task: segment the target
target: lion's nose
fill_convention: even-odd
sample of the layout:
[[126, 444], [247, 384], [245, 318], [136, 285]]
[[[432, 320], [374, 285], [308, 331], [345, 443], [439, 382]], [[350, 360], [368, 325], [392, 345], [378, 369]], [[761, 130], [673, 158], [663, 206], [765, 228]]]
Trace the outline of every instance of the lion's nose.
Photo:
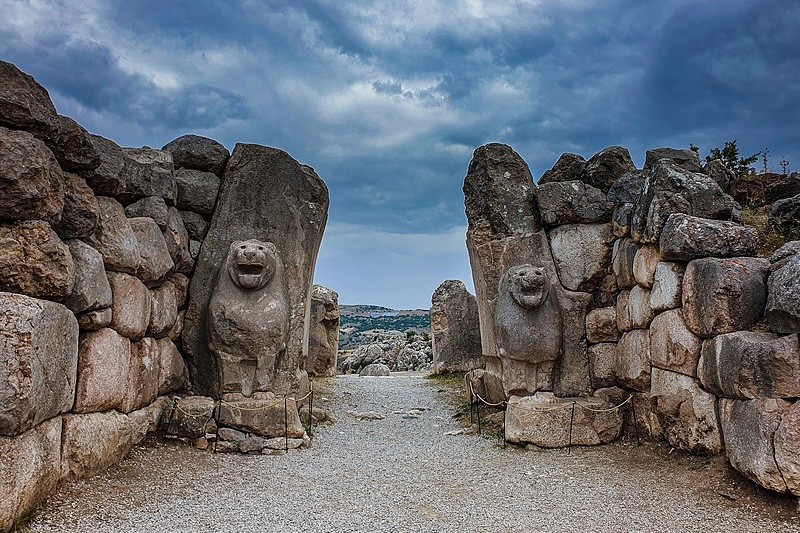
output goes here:
[[244, 253], [245, 257], [249, 260], [251, 260], [256, 256], [256, 252], [253, 250], [245, 250]]

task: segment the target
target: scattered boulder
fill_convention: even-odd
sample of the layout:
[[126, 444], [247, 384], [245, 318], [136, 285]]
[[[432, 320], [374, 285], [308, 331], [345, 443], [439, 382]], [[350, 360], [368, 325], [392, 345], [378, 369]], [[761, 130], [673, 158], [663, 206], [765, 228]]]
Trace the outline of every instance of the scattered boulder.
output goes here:
[[339, 341], [339, 326], [340, 316], [338, 306], [338, 294], [334, 291], [320, 285], [314, 285], [312, 290], [309, 335], [309, 348], [306, 360], [305, 367], [311, 376], [335, 376], [337, 372], [337, 357]]
[[162, 421], [166, 434], [191, 439], [204, 437], [213, 419], [216, 404], [212, 398], [199, 396], [188, 396], [180, 398], [175, 398], [173, 408], [165, 413], [169, 413]]
[[603, 192], [578, 180], [546, 183], [537, 187], [536, 196], [543, 223], [553, 225], [606, 222], [610, 220], [613, 206], [607, 199]]
[[359, 373], [359, 376], [364, 377], [385, 377], [390, 375], [390, 371], [389, 367], [384, 364], [380, 363], [371, 363], [362, 368]]
[[163, 198], [154, 196], [150, 196], [141, 199], [125, 207], [125, 213], [128, 218], [148, 217], [154, 220], [162, 231], [166, 229], [168, 224], [169, 208]]
[[70, 251], [75, 268], [75, 279], [72, 290], [65, 300], [65, 305], [75, 313], [110, 307], [112, 303], [112, 293], [103, 264], [102, 255], [90, 246], [79, 240], [70, 240], [65, 243]]
[[171, 257], [163, 235], [158, 226], [153, 219], [146, 217], [129, 218], [129, 223], [136, 240], [140, 256], [139, 265], [135, 275], [151, 287], [159, 284], [174, 267], [174, 263]]
[[100, 218], [94, 234], [86, 239], [88, 243], [102, 254], [106, 268], [112, 271], [135, 274], [139, 266], [140, 256], [137, 239], [121, 204], [112, 198], [98, 196], [97, 201], [100, 208]]
[[508, 401], [505, 419], [506, 441], [517, 444], [529, 443], [542, 448], [562, 448], [572, 445], [590, 446], [610, 443], [618, 438], [622, 429], [622, 416], [618, 409], [610, 409], [612, 405], [597, 398], [587, 398], [573, 399], [557, 398], [551, 393], [539, 393], [527, 397], [512, 396]]
[[721, 397], [737, 399], [764, 398], [800, 398], [800, 351], [797, 334], [783, 337], [770, 333], [762, 332], [738, 331], [715, 337], [704, 342], [698, 373], [705, 389]]
[[781, 421], [782, 415], [789, 405], [786, 401], [775, 399], [759, 399], [744, 401], [738, 400], [720, 399], [720, 419], [726, 454], [732, 466], [746, 477], [765, 488], [779, 492], [787, 492], [787, 486], [776, 460], [773, 439]]
[[766, 281], [769, 265], [767, 259], [749, 258], [737, 258], [729, 259], [705, 258], [692, 261], [687, 268], [682, 287], [683, 314], [686, 324], [692, 332], [701, 337], [707, 338], [748, 328], [760, 319], [766, 300]]
[[80, 342], [80, 354], [78, 364], [77, 390], [73, 412], [86, 413], [111, 410], [119, 407], [126, 394], [131, 361], [131, 342], [110, 328], [104, 328], [83, 335]]
[[654, 313], [659, 313], [663, 311], [680, 307], [682, 299], [682, 287], [685, 270], [685, 268], [682, 264], [674, 262], [659, 262], [656, 267], [653, 279], [653, 285], [650, 294], [650, 306]]
[[570, 224], [560, 226], [554, 229], [550, 233], [552, 251], [561, 284], [569, 290], [578, 291], [592, 291], [605, 276], [611, 261], [612, 243], [614, 239], [610, 224]]
[[701, 340], [686, 327], [681, 310], [674, 309], [657, 315], [650, 326], [650, 347], [652, 364], [660, 368], [684, 374], [693, 377], [697, 377], [697, 369], [701, 347]]
[[739, 225], [737, 223], [700, 218], [682, 214], [671, 214], [664, 226], [659, 243], [661, 255], [666, 260], [690, 261], [697, 258], [708, 257], [735, 257], [755, 255], [759, 240], [757, 230], [752, 227]]
[[628, 389], [644, 392], [650, 391], [651, 371], [650, 335], [648, 330], [637, 329], [624, 333], [617, 344], [615, 356], [614, 373], [619, 384]]
[[59, 238], [45, 221], [21, 221], [6, 225], [0, 224], [0, 291], [21, 293], [38, 298], [62, 300], [71, 293], [75, 280], [75, 266], [69, 249]]
[[274, 398], [268, 399], [249, 399], [233, 401], [224, 401], [220, 402], [218, 421], [220, 425], [233, 428], [260, 436], [271, 437], [288, 436], [292, 438], [303, 438], [305, 432], [300, 420], [295, 400], [291, 398]]
[[70, 410], [74, 399], [78, 356], [78, 325], [72, 313], [63, 305], [22, 295], [0, 292], [0, 373], [0, 435], [11, 436], [23, 433], [45, 420]]
[[592, 343], [615, 342], [619, 339], [620, 333], [617, 327], [617, 311], [615, 307], [605, 307], [590, 311], [586, 316], [586, 330], [587, 340]]
[[603, 191], [607, 192], [614, 183], [625, 174], [636, 170], [629, 153], [627, 149], [620, 146], [611, 146], [602, 150], [590, 158], [586, 163], [582, 179], [586, 183]]
[[713, 395], [702, 390], [697, 380], [685, 375], [653, 367], [651, 393], [655, 406], [655, 410], [659, 417], [669, 443], [676, 448], [696, 454], [719, 454], [722, 450], [722, 439], [716, 412], [716, 399]]
[[201, 214], [209, 215], [213, 212], [220, 186], [220, 180], [214, 173], [188, 169], [179, 169], [175, 175], [177, 187], [177, 207], [182, 210], [192, 211]]
[[173, 157], [175, 168], [183, 168], [209, 172], [221, 176], [230, 155], [227, 149], [220, 143], [208, 138], [189, 134], [177, 138], [166, 145], [161, 149], [171, 153]]
[[778, 200], [772, 204], [769, 212], [768, 223], [769, 227], [775, 229], [787, 240], [795, 240], [800, 239], [800, 194], [789, 198]]
[[111, 286], [113, 297], [112, 311], [113, 315], [111, 326], [116, 331], [132, 340], [138, 340], [144, 337], [146, 331], [150, 321], [151, 307], [150, 293], [145, 285], [135, 277], [120, 273], [108, 273], [108, 278]]
[[649, 170], [653, 168], [660, 159], [668, 159], [678, 166], [689, 172], [701, 172], [701, 167], [698, 152], [690, 149], [656, 148], [647, 150], [645, 156], [644, 170]]
[[768, 295], [765, 310], [765, 317], [773, 331], [780, 333], [790, 333], [798, 331], [798, 326], [800, 319], [800, 255], [794, 255], [785, 265], [772, 273], [768, 279]]
[[[55, 222], [60, 221], [64, 205], [64, 177], [53, 155], [43, 143], [27, 132], [9, 130], [0, 126], [0, 220], [46, 219]], [[2, 112], [0, 108], [0, 120], [2, 120]], [[2, 62], [0, 62], [0, 71], [2, 71]]]
[[552, 168], [544, 173], [539, 179], [538, 184], [541, 185], [553, 182], [562, 182], [582, 179], [587, 161], [581, 155], [570, 153], [563, 153]]

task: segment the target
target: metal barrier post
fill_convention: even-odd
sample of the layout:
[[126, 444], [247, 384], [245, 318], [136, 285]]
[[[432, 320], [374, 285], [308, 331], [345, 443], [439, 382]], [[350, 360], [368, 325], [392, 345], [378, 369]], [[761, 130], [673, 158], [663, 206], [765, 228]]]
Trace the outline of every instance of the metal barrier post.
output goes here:
[[635, 402], [632, 398], [632, 395], [631, 398], [631, 403], [634, 429], [636, 438], [637, 446], [640, 446], [640, 439], [639, 435], [637, 419], [635, 406]]
[[313, 402], [314, 396], [313, 381], [310, 381], [310, 385], [309, 418], [309, 438], [313, 437]]
[[576, 401], [573, 401], [572, 404], [571, 417], [570, 421], [569, 434], [568, 455], [571, 455], [572, 439], [573, 426]]
[[285, 436], [285, 453], [289, 454], [288, 453], [288, 398], [286, 395], [284, 398], [284, 414]]

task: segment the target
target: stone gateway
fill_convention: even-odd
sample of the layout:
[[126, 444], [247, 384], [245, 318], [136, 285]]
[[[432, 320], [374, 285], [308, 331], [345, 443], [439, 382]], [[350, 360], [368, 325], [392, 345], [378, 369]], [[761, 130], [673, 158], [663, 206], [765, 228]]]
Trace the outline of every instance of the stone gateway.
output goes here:
[[220, 375], [221, 394], [239, 393], [250, 398], [255, 392], [268, 392], [274, 378], [276, 361], [285, 356], [289, 324], [289, 300], [283, 265], [274, 244], [251, 239], [246, 241], [235, 241], [231, 244], [227, 258], [211, 297], [208, 316], [209, 348], [215, 356]]

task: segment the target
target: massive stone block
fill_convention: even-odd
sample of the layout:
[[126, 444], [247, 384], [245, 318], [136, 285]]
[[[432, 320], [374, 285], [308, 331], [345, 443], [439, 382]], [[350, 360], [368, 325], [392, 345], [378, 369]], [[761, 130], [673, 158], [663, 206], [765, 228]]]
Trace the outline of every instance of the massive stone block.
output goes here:
[[174, 325], [177, 319], [178, 309], [177, 294], [178, 290], [172, 282], [168, 280], [160, 287], [150, 291], [151, 299], [151, 307], [149, 324], [147, 330], [147, 334], [155, 338], [163, 337]]
[[140, 254], [140, 260], [136, 275], [149, 286], [156, 286], [173, 269], [174, 265], [162, 233], [154, 220], [147, 217], [129, 218], [129, 223], [137, 242], [137, 247]]
[[[557, 280], [558, 276], [546, 234], [542, 227], [535, 201], [535, 186], [526, 163], [508, 145], [490, 144], [476, 149], [464, 182], [465, 205], [468, 222], [467, 244], [476, 292], [480, 323], [482, 350], [486, 361], [486, 373], [482, 376], [485, 383], [490, 381], [501, 382], [503, 373], [495, 318], [501, 279], [511, 268], [527, 264], [543, 268], [548, 279]], [[561, 313], [563, 330], [560, 360], [553, 371], [553, 388], [560, 394], [584, 394], [590, 390], [585, 333], [585, 316], [589, 294], [565, 291], [559, 284], [553, 288]], [[487, 390], [498, 391], [496, 384], [487, 384]], [[491, 398], [495, 401], [503, 398]]]
[[674, 447], [693, 453], [718, 454], [722, 449], [722, 439], [716, 412], [716, 398], [701, 389], [697, 380], [685, 375], [653, 367], [651, 393], [655, 403], [655, 410], [661, 421], [667, 439]]
[[55, 222], [60, 221], [64, 205], [64, 177], [52, 153], [44, 144], [27, 132], [10, 130], [0, 127], [0, 220], [46, 219]]
[[162, 197], [169, 205], [174, 205], [177, 193], [172, 156], [169, 152], [147, 148], [123, 148], [122, 151], [126, 159], [121, 173], [125, 176], [125, 183], [124, 190], [117, 195], [124, 203], [130, 203], [141, 198], [152, 196]]
[[774, 334], [762, 332], [738, 331], [733, 333], [720, 335], [704, 342], [698, 372], [704, 388], [718, 396], [737, 399], [762, 398], [800, 398], [800, 352], [797, 335], [781, 337]]
[[80, 345], [80, 353], [74, 411], [80, 413], [110, 410], [119, 407], [126, 395], [131, 363], [131, 342], [108, 327], [82, 335]]
[[629, 153], [626, 148], [619, 146], [611, 146], [604, 149], [594, 155], [587, 161], [582, 178], [583, 181], [605, 192], [620, 178], [627, 173], [636, 170]]
[[611, 404], [595, 398], [580, 399], [575, 402], [573, 418], [573, 401], [556, 399], [551, 393], [538, 393], [533, 396], [522, 397], [514, 396], [509, 399], [505, 420], [505, 430], [506, 440], [515, 444], [530, 443], [543, 448], [562, 448], [571, 445], [597, 445], [613, 442], [621, 433], [623, 420], [619, 410], [611, 409]]
[[617, 280], [618, 288], [625, 289], [633, 288], [636, 284], [636, 280], [634, 274], [634, 263], [639, 247], [632, 239], [624, 238], [615, 241], [613, 246], [612, 263], [612, 268]]
[[610, 220], [613, 205], [607, 199], [605, 194], [600, 190], [577, 180], [562, 182], [540, 183], [536, 191], [538, 205], [541, 212], [542, 221], [546, 224], [555, 225], [606, 222]]
[[61, 447], [62, 423], [60, 417], [56, 417], [19, 436], [11, 438], [0, 437], [0, 508], [0, 531], [9, 531], [15, 521], [28, 515], [41, 502], [55, 490], [61, 474]]
[[291, 438], [302, 438], [305, 432], [300, 419], [295, 399], [273, 398], [260, 400], [253, 399], [230, 402], [222, 401], [220, 405], [218, 421], [221, 425], [267, 437], [279, 437], [287, 434]]
[[456, 280], [446, 280], [432, 294], [430, 314], [433, 345], [433, 373], [465, 372], [482, 366], [483, 362], [481, 355], [479, 318], [477, 304], [474, 296], [468, 292], [463, 282]]
[[634, 258], [633, 267], [633, 274], [636, 281], [639, 285], [648, 288], [653, 288], [655, 277], [655, 272], [661, 258], [657, 247], [650, 245], [645, 245], [638, 249]]
[[211, 226], [202, 247], [190, 290], [191, 295], [183, 336], [183, 345], [189, 360], [193, 384], [199, 393], [215, 395], [220, 391], [217, 369], [208, 347], [208, 304], [225, 258], [233, 241], [253, 238], [274, 243], [285, 265], [291, 313], [286, 355], [277, 362], [273, 391], [279, 394], [302, 389], [307, 375], [299, 366], [307, 351], [310, 294], [316, 258], [327, 218], [328, 193], [324, 183], [311, 168], [301, 165], [281, 150], [254, 145], [238, 144], [228, 163]]
[[150, 322], [151, 306], [151, 298], [147, 287], [135, 277], [120, 273], [110, 272], [108, 276], [113, 296], [113, 302], [112, 306], [113, 316], [111, 327], [121, 334], [133, 340], [140, 340], [144, 336]]
[[[335, 291], [319, 285], [314, 285], [312, 292], [311, 303], [309, 342], [309, 352], [304, 366], [311, 376], [335, 376], [337, 372], [336, 364], [337, 360], [339, 336], [339, 322], [340, 316], [338, 308], [338, 295]], [[475, 310], [475, 326], [477, 330], [477, 310]], [[478, 341], [478, 357], [480, 357], [479, 339]]]
[[766, 259], [746, 258], [718, 259], [714, 257], [694, 260], [688, 265], [683, 283], [682, 293], [684, 318], [689, 329], [700, 337], [710, 337], [739, 330], [747, 329], [761, 317], [766, 299], [766, 285], [769, 263]]
[[765, 488], [779, 492], [787, 492], [787, 484], [776, 461], [773, 439], [780, 423], [783, 413], [790, 405], [787, 401], [772, 399], [759, 399], [746, 401], [725, 399], [720, 399], [720, 419], [726, 454], [732, 466], [748, 478]]
[[121, 204], [112, 198], [98, 196], [97, 200], [100, 207], [100, 219], [93, 235], [85, 240], [102, 254], [106, 268], [112, 271], [135, 274], [139, 266], [140, 256], [137, 240]]
[[684, 266], [679, 263], [671, 262], [659, 262], [655, 269], [653, 285], [650, 295], [650, 305], [652, 310], [657, 313], [671, 309], [677, 308], [681, 306], [682, 286], [685, 270]]
[[39, 298], [62, 300], [71, 292], [75, 279], [75, 267], [69, 249], [44, 221], [21, 221], [6, 225], [0, 225], [0, 291], [16, 292]]
[[595, 309], [589, 312], [586, 317], [586, 329], [588, 341], [594, 343], [611, 342], [615, 342], [620, 338], [620, 333], [617, 327], [617, 316], [615, 307], [606, 307]]
[[678, 166], [690, 172], [701, 172], [700, 160], [697, 152], [690, 149], [677, 149], [665, 147], [647, 150], [645, 156], [644, 170], [652, 169], [660, 159], [668, 159]]
[[0, 435], [17, 435], [30, 429], [45, 420], [70, 410], [74, 401], [78, 356], [78, 324], [71, 312], [62, 305], [21, 295], [0, 292], [0, 398]]
[[581, 155], [570, 153], [562, 153], [553, 167], [545, 172], [539, 179], [538, 184], [541, 185], [553, 182], [560, 182], [578, 180], [582, 178], [586, 164], [586, 160]]
[[168, 221], [169, 212], [169, 208], [163, 198], [152, 196], [143, 198], [125, 207], [124, 211], [128, 218], [147, 217], [152, 218], [158, 225], [162, 231], [166, 229]]
[[755, 254], [759, 241], [756, 228], [742, 225], [732, 222], [722, 221], [696, 217], [683, 214], [671, 214], [665, 223], [659, 241], [659, 247], [661, 254], [665, 260], [673, 260], [690, 261], [697, 258], [708, 257], [728, 257], [751, 256]]
[[654, 317], [654, 313], [651, 304], [651, 291], [642, 287], [637, 284], [630, 292], [628, 296], [627, 310], [630, 321], [631, 328], [645, 329], [649, 326]]
[[177, 207], [182, 210], [193, 211], [197, 213], [208, 215], [212, 214], [217, 198], [220, 186], [220, 180], [214, 173], [188, 169], [180, 169], [176, 172], [177, 194]]
[[697, 376], [697, 368], [701, 347], [701, 340], [689, 330], [686, 326], [680, 309], [674, 309], [658, 315], [653, 321], [650, 328], [650, 350], [653, 365], [663, 369], [675, 371], [693, 377]]
[[188, 373], [184, 359], [171, 339], [167, 338], [157, 339], [158, 351], [160, 359], [158, 364], [159, 368], [159, 383], [158, 394], [167, 394], [185, 389], [188, 384]]
[[191, 274], [195, 266], [195, 262], [190, 250], [190, 239], [182, 217], [177, 209], [170, 207], [168, 211], [167, 224], [163, 232], [169, 254], [175, 265], [175, 270], [180, 273], [187, 274]]
[[588, 354], [590, 365], [591, 384], [594, 389], [605, 387], [610, 387], [616, 384], [615, 366], [616, 356], [616, 343], [601, 343], [592, 345], [588, 349]]
[[102, 255], [92, 247], [79, 240], [71, 240], [66, 242], [71, 254], [75, 267], [75, 280], [72, 290], [65, 300], [65, 305], [73, 312], [77, 313], [110, 307], [112, 303], [112, 293], [104, 267]]
[[768, 279], [768, 294], [765, 311], [765, 316], [773, 331], [781, 333], [790, 333], [798, 330], [800, 322], [800, 255], [794, 255], [786, 264], [771, 274]]
[[800, 496], [800, 402], [795, 402], [782, 413], [781, 421], [774, 436], [774, 457], [789, 491], [796, 496]]
[[141, 340], [131, 345], [129, 371], [127, 375], [127, 382], [124, 387], [124, 394], [119, 403], [119, 410], [125, 414], [145, 407], [157, 399], [159, 393], [161, 373], [160, 366], [161, 358], [160, 347], [156, 340], [148, 337]]
[[217, 141], [204, 137], [189, 134], [176, 138], [161, 149], [171, 153], [173, 157], [175, 168], [184, 168], [210, 172], [221, 176], [230, 155], [227, 149]]
[[648, 330], [633, 330], [622, 335], [616, 347], [614, 373], [618, 382], [626, 388], [642, 392], [646, 392], [650, 389], [651, 373], [650, 337]]
[[550, 232], [551, 246], [553, 255], [561, 284], [569, 290], [590, 292], [597, 288], [598, 284], [605, 278], [611, 263], [611, 248], [614, 240], [611, 224], [570, 224], [557, 227]]
[[99, 155], [100, 164], [96, 168], [82, 171], [81, 174], [95, 193], [108, 196], [116, 196], [125, 190], [126, 177], [124, 171], [124, 167], [129, 160], [118, 145], [113, 141], [97, 135], [90, 135], [89, 140], [95, 150]]
[[87, 237], [93, 234], [99, 222], [100, 214], [100, 207], [93, 192], [81, 176], [67, 172], [63, 174], [64, 182], [64, 207], [60, 221], [52, 226], [61, 239], [69, 239]]

